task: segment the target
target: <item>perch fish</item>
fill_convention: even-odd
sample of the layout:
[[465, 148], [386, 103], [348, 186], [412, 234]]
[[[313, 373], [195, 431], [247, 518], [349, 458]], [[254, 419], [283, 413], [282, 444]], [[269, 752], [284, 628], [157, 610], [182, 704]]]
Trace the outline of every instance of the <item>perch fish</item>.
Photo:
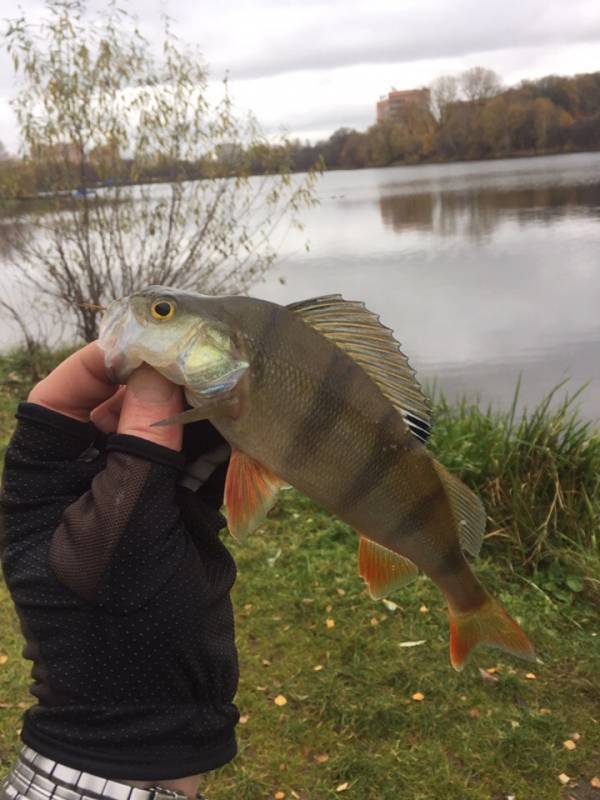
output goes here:
[[463, 552], [478, 555], [487, 518], [479, 498], [431, 456], [425, 445], [430, 429], [429, 408], [405, 356], [389, 330], [362, 303], [346, 301], [336, 294], [284, 305], [242, 296], [207, 296], [156, 285], [110, 304], [103, 319], [99, 343], [105, 352], [106, 363], [121, 383], [144, 361], [183, 388], [191, 409], [163, 423], [210, 419], [233, 449], [224, 489], [229, 531], [239, 540], [261, 524], [283, 486], [292, 485], [359, 533], [359, 570], [373, 598], [382, 597], [408, 583], [421, 569], [443, 591], [449, 607], [451, 664], [459, 671], [476, 644], [488, 644], [525, 659], [535, 660], [533, 647], [518, 625], [476, 579]]

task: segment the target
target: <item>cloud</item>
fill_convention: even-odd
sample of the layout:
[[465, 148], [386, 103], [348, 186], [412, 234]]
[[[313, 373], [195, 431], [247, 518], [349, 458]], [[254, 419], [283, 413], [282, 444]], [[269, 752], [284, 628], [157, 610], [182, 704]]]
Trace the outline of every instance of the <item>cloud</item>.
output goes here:
[[[182, 41], [197, 46], [208, 63], [215, 84], [228, 72], [233, 96], [239, 108], [252, 109], [269, 132], [284, 128], [293, 135], [318, 138], [341, 126], [364, 128], [374, 122], [374, 104], [393, 85], [403, 89], [426, 84], [441, 74], [459, 72], [478, 63], [496, 70], [508, 83], [553, 72], [569, 74], [600, 69], [600, 3], [596, 0], [457, 0], [323, 0], [189, 0], [172, 0], [165, 6], [174, 18], [173, 28]], [[15, 123], [6, 103], [14, 91], [14, 82], [7, 55], [0, 53], [0, 138], [13, 150], [16, 145]], [[140, 28], [152, 48], [159, 49], [163, 0], [130, 0], [127, 7], [138, 15]], [[26, 15], [34, 20], [42, 15], [42, 0], [20, 0]], [[105, 9], [107, 0], [89, 0], [92, 11]]]
[[[211, 30], [217, 19], [204, 28], [204, 47], [215, 74], [228, 70], [234, 79], [244, 79], [269, 76], [292, 71], [329, 69], [358, 64], [405, 63], [421, 60], [445, 59], [520, 47], [547, 47], [581, 42], [600, 41], [600, 10], [595, 0], [573, 0], [568, 4], [554, 0], [529, 0], [525, 2], [513, 0], [457, 0], [451, 3], [438, 0], [408, 0], [392, 3], [387, 0], [348, 0], [342, 5], [334, 0], [322, 3], [265, 5], [228, 4], [217, 14], [221, 22], [218, 37]], [[229, 40], [226, 31], [238, 30], [241, 35], [233, 41]]]

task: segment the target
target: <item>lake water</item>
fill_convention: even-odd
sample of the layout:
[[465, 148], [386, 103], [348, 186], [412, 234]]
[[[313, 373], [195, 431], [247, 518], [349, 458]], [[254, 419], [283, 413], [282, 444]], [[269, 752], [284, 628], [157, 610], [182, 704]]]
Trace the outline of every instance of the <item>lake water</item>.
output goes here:
[[[521, 399], [531, 405], [565, 378], [570, 393], [589, 381], [579, 405], [586, 416], [600, 420], [600, 154], [577, 154], [565, 156], [333, 172], [325, 175], [319, 185], [320, 206], [309, 213], [304, 235], [310, 242], [310, 252], [301, 251], [302, 238], [295, 235], [284, 243], [280, 267], [270, 281], [255, 288], [253, 294], [283, 303], [320, 294], [340, 292], [346, 299], [361, 299], [393, 330], [422, 381], [436, 381], [450, 396], [465, 395], [505, 407], [510, 405], [518, 379], [522, 375]], [[276, 280], [277, 273], [286, 280], [283, 285]]]
[[[600, 420], [600, 153], [526, 159], [332, 172], [321, 177], [318, 190], [320, 205], [305, 216], [305, 233], [288, 233], [280, 246], [281, 258], [268, 279], [254, 288], [252, 294], [283, 303], [322, 294], [339, 292], [347, 299], [363, 300], [394, 332], [422, 381], [435, 381], [452, 397], [462, 394], [504, 407], [509, 406], [520, 374], [522, 378], [521, 400], [532, 405], [564, 378], [570, 393], [589, 381], [579, 406], [587, 417]], [[14, 335], [4, 319], [0, 319], [0, 339], [6, 346]], [[8, 265], [10, 256], [0, 250], [0, 261]], [[310, 242], [310, 252], [303, 250], [306, 239]]]

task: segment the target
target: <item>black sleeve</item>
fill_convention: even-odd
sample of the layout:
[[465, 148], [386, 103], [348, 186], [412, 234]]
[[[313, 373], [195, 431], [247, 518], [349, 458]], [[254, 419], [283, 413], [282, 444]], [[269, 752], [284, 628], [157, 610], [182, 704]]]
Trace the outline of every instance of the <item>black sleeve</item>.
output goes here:
[[[99, 433], [91, 423], [82, 423], [36, 404], [21, 403], [17, 416], [19, 423], [7, 452], [3, 506], [11, 518], [11, 530], [26, 538], [28, 530], [42, 527], [50, 533], [48, 563], [56, 578], [82, 600], [96, 605], [111, 613], [131, 613], [146, 603], [170, 580], [190, 543], [177, 500], [177, 484], [185, 464], [185, 455], [138, 437], [118, 434], [103, 438], [104, 452], [93, 449]], [[193, 505], [198, 518], [211, 529], [223, 527], [224, 521], [213, 505], [206, 505], [199, 496]]]
[[[24, 743], [46, 756], [70, 767], [117, 780], [160, 780], [212, 770], [232, 759], [236, 749], [234, 730], [239, 715], [233, 701], [239, 677], [230, 591], [236, 576], [235, 563], [218, 535], [224, 521], [216, 508], [222, 502], [215, 484], [214, 507], [206, 503], [198, 492], [180, 485], [184, 455], [131, 436], [99, 437], [93, 426], [72, 420], [31, 403], [19, 406], [19, 422], [6, 454], [3, 491], [0, 496], [0, 539], [4, 540], [1, 565], [27, 641], [24, 656], [33, 660], [31, 692], [39, 702], [25, 713], [21, 736]], [[198, 457], [196, 444], [189, 456]]]

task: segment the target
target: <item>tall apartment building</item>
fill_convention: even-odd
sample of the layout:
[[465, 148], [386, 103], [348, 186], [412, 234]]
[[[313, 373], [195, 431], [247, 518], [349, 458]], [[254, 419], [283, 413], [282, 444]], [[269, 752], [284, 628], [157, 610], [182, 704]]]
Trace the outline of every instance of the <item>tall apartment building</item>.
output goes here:
[[407, 110], [412, 107], [420, 106], [424, 108], [429, 108], [430, 100], [430, 90], [427, 88], [400, 91], [392, 89], [387, 96], [382, 96], [376, 105], [377, 117], [377, 123], [387, 119], [398, 121], [402, 121], [405, 117]]

